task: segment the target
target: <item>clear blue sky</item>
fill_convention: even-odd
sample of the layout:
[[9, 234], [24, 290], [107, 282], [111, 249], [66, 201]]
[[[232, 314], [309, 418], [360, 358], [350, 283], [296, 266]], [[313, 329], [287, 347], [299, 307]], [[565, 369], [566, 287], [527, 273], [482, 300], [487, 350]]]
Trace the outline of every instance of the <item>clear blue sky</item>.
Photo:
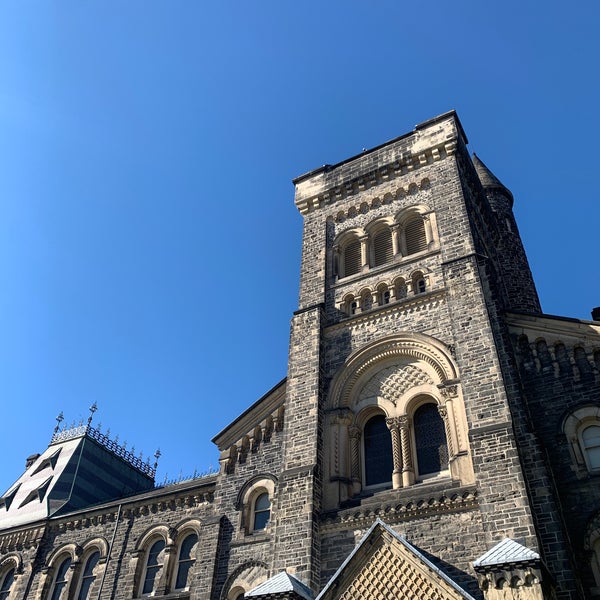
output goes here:
[[218, 452], [209, 439], [285, 375], [290, 317], [297, 305], [301, 218], [294, 207], [292, 178], [325, 163], [334, 163], [411, 130], [415, 124], [455, 107], [476, 153], [515, 194], [515, 209], [545, 312], [588, 319], [592, 307], [600, 304], [597, 185], [600, 5], [596, 2], [469, 2], [327, 1], [38, 1], [8, 0], [0, 4], [0, 391], [2, 406], [0, 488], [6, 489], [22, 471], [26, 455], [45, 449], [60, 410], [68, 422], [87, 417], [89, 404], [99, 404], [94, 420], [146, 455], [161, 447], [158, 481], [217, 465]]

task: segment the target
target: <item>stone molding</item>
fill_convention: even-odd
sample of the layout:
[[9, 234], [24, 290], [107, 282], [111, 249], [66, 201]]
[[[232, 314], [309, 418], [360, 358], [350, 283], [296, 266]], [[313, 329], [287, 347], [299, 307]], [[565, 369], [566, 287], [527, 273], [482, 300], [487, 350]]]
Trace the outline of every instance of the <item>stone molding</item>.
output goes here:
[[297, 198], [295, 202], [300, 213], [304, 215], [323, 207], [378, 186], [391, 180], [412, 174], [415, 170], [439, 161], [455, 154], [458, 145], [456, 139], [433, 145], [414, 154], [409, 151], [405, 152], [398, 158], [389, 163], [378, 166], [372, 170], [359, 176], [330, 187], [313, 196]]
[[[358, 195], [355, 199], [357, 203], [338, 211], [333, 215], [328, 215], [327, 219], [332, 220], [337, 223], [342, 223], [348, 219], [353, 219], [359, 214], [367, 214], [369, 211], [378, 209], [382, 206], [398, 202], [409, 196], [414, 196], [421, 192], [431, 189], [431, 183], [428, 177], [422, 179], [413, 181], [392, 191], [385, 192], [382, 196], [378, 195], [371, 196], [367, 198]], [[433, 211], [429, 210], [426, 215]]]
[[446, 290], [435, 290], [437, 291], [426, 292], [417, 296], [408, 297], [379, 307], [375, 307], [367, 312], [360, 313], [350, 316], [346, 316], [339, 322], [326, 326], [323, 334], [326, 336], [340, 329], [368, 324], [376, 324], [378, 320], [388, 318], [396, 313], [403, 316], [417, 310], [432, 310], [439, 307], [433, 303], [443, 301], [446, 297]]
[[44, 536], [46, 529], [46, 525], [38, 527], [23, 529], [6, 533], [0, 536], [0, 552], [8, 552], [16, 550], [28, 549], [37, 546]]
[[321, 533], [346, 530], [350, 527], [358, 529], [370, 527], [377, 517], [384, 519], [386, 523], [393, 524], [435, 515], [473, 510], [479, 507], [476, 488], [461, 488], [453, 493], [440, 493], [433, 495], [425, 495], [421, 498], [415, 498], [414, 494], [402, 502], [402, 493], [395, 494], [395, 498], [390, 498], [376, 505], [370, 504], [354, 508], [340, 510], [334, 515], [329, 514], [324, 516], [320, 525]]
[[360, 349], [349, 356], [332, 384], [329, 402], [329, 408], [344, 406], [349, 404], [351, 394], [360, 378], [380, 364], [391, 359], [407, 357], [414, 360], [419, 360], [432, 368], [441, 383], [450, 380], [458, 380], [458, 374], [449, 353], [442, 342], [432, 337], [417, 333], [401, 332], [401, 333], [383, 338], [372, 344]]

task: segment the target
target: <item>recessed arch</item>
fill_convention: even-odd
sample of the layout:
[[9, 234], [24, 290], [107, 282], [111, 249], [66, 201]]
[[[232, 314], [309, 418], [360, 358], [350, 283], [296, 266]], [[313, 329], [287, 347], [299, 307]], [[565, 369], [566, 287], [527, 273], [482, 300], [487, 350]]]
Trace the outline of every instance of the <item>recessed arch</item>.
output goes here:
[[386, 363], [391, 364], [403, 359], [413, 362], [420, 361], [431, 372], [432, 378], [436, 384], [442, 384], [447, 381], [457, 379], [457, 368], [446, 346], [438, 340], [429, 336], [413, 333], [402, 333], [386, 337], [358, 350], [350, 355], [334, 379], [329, 397], [328, 408], [335, 408], [349, 406], [352, 392], [359, 386], [367, 380], [369, 376], [382, 368]]

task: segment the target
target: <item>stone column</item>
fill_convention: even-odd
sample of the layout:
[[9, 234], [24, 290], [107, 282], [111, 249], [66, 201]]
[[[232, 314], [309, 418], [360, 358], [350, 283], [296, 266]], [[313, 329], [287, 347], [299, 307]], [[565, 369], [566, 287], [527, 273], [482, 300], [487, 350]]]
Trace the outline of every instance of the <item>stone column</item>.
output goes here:
[[351, 426], [347, 429], [350, 437], [351, 463], [351, 476], [353, 493], [355, 494], [361, 491], [360, 458], [360, 445], [361, 431], [359, 427], [355, 426]]
[[402, 256], [400, 245], [400, 226], [397, 224], [395, 224], [390, 227], [391, 231], [392, 241], [392, 246], [393, 256]]
[[423, 220], [425, 233], [426, 241], [428, 248], [431, 249], [434, 243], [433, 233], [432, 229], [431, 220], [429, 215], [422, 215]]
[[399, 418], [396, 417], [392, 418], [387, 418], [386, 423], [391, 433], [392, 443], [393, 468], [392, 479], [393, 489], [398, 489], [402, 487], [403, 453], [401, 445], [401, 439], [399, 429], [400, 423]]
[[452, 441], [452, 436], [449, 422], [448, 413], [446, 406], [438, 405], [437, 407], [444, 424], [445, 435], [448, 454], [449, 461], [455, 454]]
[[402, 480], [405, 487], [414, 484], [415, 480], [412, 451], [410, 441], [410, 421], [408, 415], [403, 415], [398, 418], [403, 460]]
[[339, 277], [340, 250], [339, 245], [335, 244], [332, 250], [332, 263], [331, 267], [336, 282]]
[[369, 237], [365, 235], [360, 238], [361, 248], [361, 271], [367, 271], [369, 268], [369, 249], [368, 247]]

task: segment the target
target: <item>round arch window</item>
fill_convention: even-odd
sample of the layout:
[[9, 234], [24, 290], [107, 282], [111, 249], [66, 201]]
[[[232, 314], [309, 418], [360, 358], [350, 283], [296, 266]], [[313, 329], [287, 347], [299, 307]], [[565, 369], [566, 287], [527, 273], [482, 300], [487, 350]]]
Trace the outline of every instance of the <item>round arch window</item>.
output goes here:
[[436, 403], [428, 403], [422, 405], [415, 411], [413, 419], [418, 472], [420, 476], [435, 474], [448, 468], [448, 451], [443, 420], [438, 411]]
[[363, 434], [364, 446], [365, 485], [368, 486], [391, 483], [393, 467], [392, 449], [391, 436], [385, 420], [385, 416], [381, 415], [377, 415], [368, 420], [365, 426]]

